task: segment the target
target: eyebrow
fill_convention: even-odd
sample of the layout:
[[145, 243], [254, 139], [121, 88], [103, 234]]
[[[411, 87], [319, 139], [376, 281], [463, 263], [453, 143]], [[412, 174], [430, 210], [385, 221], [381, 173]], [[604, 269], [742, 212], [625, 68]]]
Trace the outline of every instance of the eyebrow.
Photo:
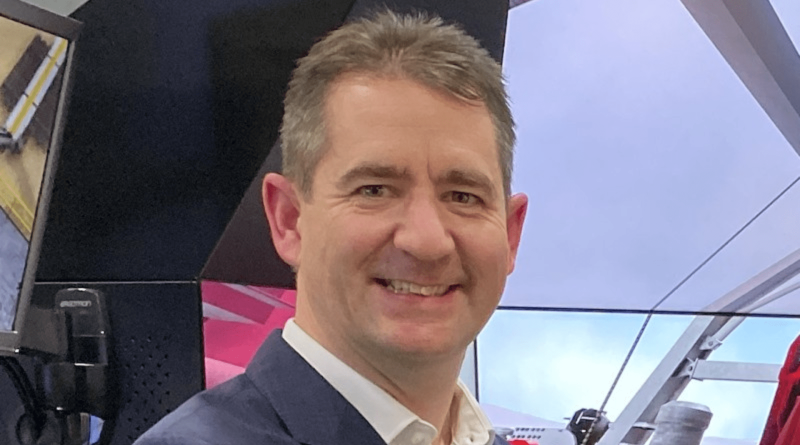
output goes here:
[[452, 185], [461, 186], [479, 189], [490, 196], [496, 196], [496, 189], [490, 178], [481, 172], [473, 170], [451, 169], [441, 176], [437, 182]]
[[392, 166], [368, 163], [359, 165], [347, 171], [339, 180], [336, 184], [341, 188], [346, 188], [355, 181], [367, 178], [382, 179], [407, 180], [411, 178], [411, 174], [406, 169], [402, 169]]
[[[411, 180], [412, 174], [406, 169], [402, 169], [397, 167], [374, 163], [366, 163], [354, 167], [346, 172], [337, 183], [338, 188], [348, 188], [355, 181], [366, 179]], [[489, 177], [483, 173], [475, 170], [452, 169], [437, 177], [436, 183], [473, 188], [480, 190], [490, 196], [496, 196], [496, 189], [493, 183]]]

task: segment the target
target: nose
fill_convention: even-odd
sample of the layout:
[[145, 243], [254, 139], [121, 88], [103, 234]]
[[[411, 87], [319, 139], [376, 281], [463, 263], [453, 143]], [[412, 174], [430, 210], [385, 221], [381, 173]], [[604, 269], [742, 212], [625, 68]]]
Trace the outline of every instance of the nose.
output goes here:
[[455, 243], [443, 204], [433, 196], [423, 196], [419, 195], [408, 197], [400, 223], [395, 233], [394, 240], [395, 247], [423, 262], [436, 262], [448, 259], [455, 250]]

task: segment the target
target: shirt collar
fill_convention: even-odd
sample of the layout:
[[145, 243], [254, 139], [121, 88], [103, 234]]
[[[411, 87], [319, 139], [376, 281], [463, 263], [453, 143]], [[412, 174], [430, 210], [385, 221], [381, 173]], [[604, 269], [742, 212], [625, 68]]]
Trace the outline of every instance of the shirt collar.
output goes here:
[[[302, 357], [362, 415], [387, 444], [429, 444], [437, 434], [435, 427], [414, 414], [385, 391], [354, 370], [327, 350], [290, 319], [286, 324], [282, 334], [285, 341]], [[482, 411], [478, 403], [460, 380], [456, 390], [461, 393], [458, 399], [458, 420], [453, 440], [455, 445], [484, 445], [493, 443], [495, 434], [488, 419]]]

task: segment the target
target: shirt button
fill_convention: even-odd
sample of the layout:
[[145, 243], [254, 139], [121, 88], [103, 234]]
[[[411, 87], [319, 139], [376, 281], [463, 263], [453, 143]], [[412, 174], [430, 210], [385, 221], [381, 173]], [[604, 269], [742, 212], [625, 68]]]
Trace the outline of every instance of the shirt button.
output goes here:
[[412, 439], [412, 443], [416, 445], [423, 443], [424, 439], [425, 441], [425, 436], [426, 435], [421, 432], [417, 432], [413, 434]]

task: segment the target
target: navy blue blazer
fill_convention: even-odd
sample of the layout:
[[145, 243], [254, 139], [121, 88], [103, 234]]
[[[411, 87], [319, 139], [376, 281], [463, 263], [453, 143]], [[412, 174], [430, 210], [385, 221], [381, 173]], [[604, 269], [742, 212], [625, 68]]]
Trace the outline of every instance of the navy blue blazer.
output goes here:
[[[213, 388], [197, 394], [164, 418], [137, 440], [134, 445], [282, 445], [297, 444], [320, 445], [378, 445], [386, 444], [361, 414], [290, 346], [282, 338], [281, 331], [277, 330], [264, 342], [243, 374]], [[497, 436], [493, 445], [508, 444]]]

